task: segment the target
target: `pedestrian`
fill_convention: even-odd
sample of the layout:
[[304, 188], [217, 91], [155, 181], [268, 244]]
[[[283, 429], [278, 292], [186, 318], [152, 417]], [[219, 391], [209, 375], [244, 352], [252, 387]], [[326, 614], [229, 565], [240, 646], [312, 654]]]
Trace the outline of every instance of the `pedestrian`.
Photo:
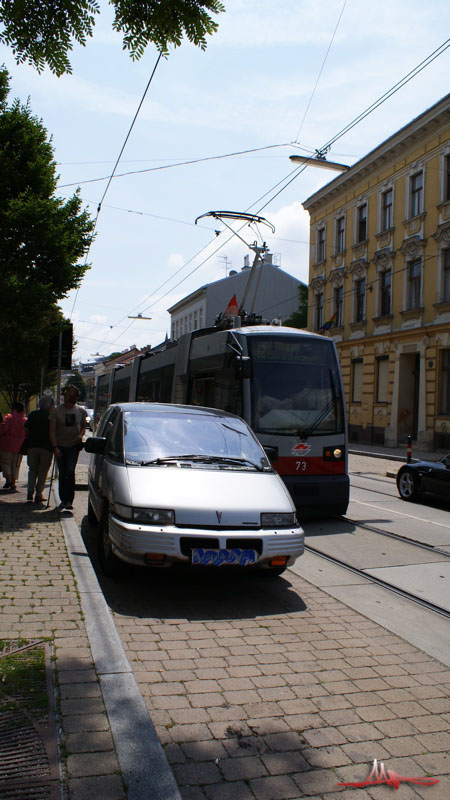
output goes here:
[[28, 446], [27, 454], [28, 472], [27, 503], [32, 503], [33, 501], [37, 504], [44, 502], [43, 491], [53, 456], [53, 448], [50, 439], [50, 427], [49, 412], [55, 405], [53, 397], [44, 395], [39, 402], [39, 410], [31, 412], [25, 424], [26, 441]]
[[87, 424], [87, 414], [84, 408], [77, 405], [79, 392], [76, 386], [67, 383], [63, 391], [64, 403], [50, 411], [50, 439], [58, 465], [59, 475], [59, 484], [60, 510], [72, 511], [75, 491], [75, 470], [79, 453], [83, 445], [83, 437], [85, 433]]
[[11, 413], [6, 414], [0, 425], [0, 457], [1, 469], [6, 480], [3, 488], [17, 493], [16, 483], [20, 468], [22, 457], [20, 450], [25, 437], [24, 425], [26, 420], [24, 405], [20, 401], [13, 404]]

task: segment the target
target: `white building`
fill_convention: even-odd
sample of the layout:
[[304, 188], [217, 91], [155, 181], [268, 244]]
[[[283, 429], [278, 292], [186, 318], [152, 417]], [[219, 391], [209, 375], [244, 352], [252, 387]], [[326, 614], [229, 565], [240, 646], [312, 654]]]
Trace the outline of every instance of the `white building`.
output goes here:
[[283, 321], [299, 308], [299, 287], [304, 284], [274, 264], [272, 254], [266, 253], [262, 264], [256, 268], [249, 286], [249, 278], [251, 274], [250, 257], [246, 255], [243, 268], [238, 272], [232, 269], [228, 276], [201, 287], [169, 308], [168, 312], [171, 316], [171, 338], [176, 339], [188, 332], [213, 325], [218, 315], [223, 314], [235, 294], [239, 308], [245, 296], [244, 311], [248, 314], [260, 315], [264, 319], [270, 321], [275, 318], [279, 318]]

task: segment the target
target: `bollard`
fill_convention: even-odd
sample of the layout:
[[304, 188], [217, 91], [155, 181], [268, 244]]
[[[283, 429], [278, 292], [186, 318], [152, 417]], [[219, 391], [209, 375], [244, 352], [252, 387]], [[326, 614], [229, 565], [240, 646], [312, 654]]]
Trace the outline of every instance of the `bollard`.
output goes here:
[[410, 463], [412, 459], [412, 435], [408, 435], [407, 440], [407, 457], [406, 459], [407, 463]]

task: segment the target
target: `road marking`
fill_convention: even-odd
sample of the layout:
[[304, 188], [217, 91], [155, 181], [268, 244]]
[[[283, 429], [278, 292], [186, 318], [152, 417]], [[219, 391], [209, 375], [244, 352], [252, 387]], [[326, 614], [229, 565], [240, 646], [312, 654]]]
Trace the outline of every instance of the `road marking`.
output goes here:
[[[350, 500], [350, 504], [351, 502], [357, 503], [374, 508], [380, 511], [384, 511], [387, 513], [393, 513], [403, 517], [409, 518], [414, 520], [423, 522], [428, 524], [432, 524], [446, 529], [450, 529], [450, 525], [447, 525], [443, 523], [433, 521], [428, 519], [424, 519], [417, 516], [396, 511], [393, 509], [387, 509], [374, 504], [362, 501], [356, 500]], [[363, 521], [359, 521], [363, 524]], [[356, 519], [355, 522], [358, 522]]]

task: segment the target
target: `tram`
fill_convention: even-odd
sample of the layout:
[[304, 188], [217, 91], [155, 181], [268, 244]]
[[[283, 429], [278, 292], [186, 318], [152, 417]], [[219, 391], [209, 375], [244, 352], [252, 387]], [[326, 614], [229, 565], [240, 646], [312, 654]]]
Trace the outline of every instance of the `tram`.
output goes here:
[[244, 418], [259, 439], [294, 500], [299, 516], [345, 514], [349, 499], [347, 428], [342, 380], [336, 349], [333, 340], [319, 334], [274, 324], [258, 324], [243, 326], [240, 317], [235, 317], [230, 328], [195, 330], [135, 358], [132, 363], [115, 367], [112, 371], [99, 376], [96, 383], [95, 416], [96, 422], [110, 403], [127, 401], [160, 402], [189, 404], [223, 409]]

